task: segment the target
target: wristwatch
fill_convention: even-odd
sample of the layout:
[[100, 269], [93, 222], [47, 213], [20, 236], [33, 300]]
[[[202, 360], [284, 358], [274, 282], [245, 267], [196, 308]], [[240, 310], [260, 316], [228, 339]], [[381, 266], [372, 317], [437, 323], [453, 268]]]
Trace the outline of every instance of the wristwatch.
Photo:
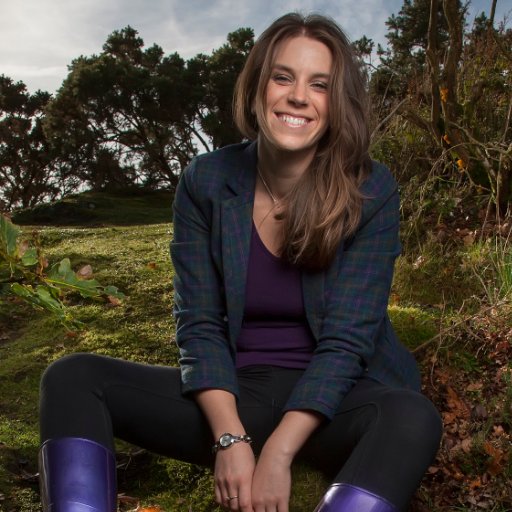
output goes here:
[[219, 437], [218, 441], [214, 444], [212, 448], [212, 452], [215, 453], [220, 449], [226, 449], [232, 446], [233, 444], [241, 442], [250, 443], [252, 442], [252, 438], [246, 434], [240, 435], [236, 435], [229, 433], [224, 433]]

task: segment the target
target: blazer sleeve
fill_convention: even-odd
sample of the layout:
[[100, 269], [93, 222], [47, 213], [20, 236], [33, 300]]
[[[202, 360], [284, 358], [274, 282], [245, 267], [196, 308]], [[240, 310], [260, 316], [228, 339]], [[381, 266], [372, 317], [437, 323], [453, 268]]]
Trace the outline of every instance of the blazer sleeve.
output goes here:
[[401, 248], [399, 237], [399, 199], [396, 182], [386, 167], [375, 163], [367, 185], [362, 187], [362, 192], [369, 198], [364, 200], [362, 219], [355, 235], [341, 246], [332, 268], [327, 272], [324, 316], [316, 349], [310, 364], [294, 389], [284, 410], [301, 409], [316, 410], [331, 420], [343, 398], [363, 374], [372, 358], [379, 333], [385, 321], [395, 259], [400, 254]]
[[227, 330], [225, 301], [222, 295], [223, 291], [222, 278], [220, 271], [213, 260], [211, 249], [213, 205], [206, 194], [201, 194], [201, 182], [198, 175], [198, 159], [194, 159], [183, 173], [175, 194], [173, 213], [174, 234], [171, 244], [171, 256], [175, 272], [174, 281], [174, 291], [176, 327], [176, 341], [180, 351], [180, 361], [183, 393], [209, 388], [224, 389], [238, 396], [238, 389], [233, 357], [229, 347]]

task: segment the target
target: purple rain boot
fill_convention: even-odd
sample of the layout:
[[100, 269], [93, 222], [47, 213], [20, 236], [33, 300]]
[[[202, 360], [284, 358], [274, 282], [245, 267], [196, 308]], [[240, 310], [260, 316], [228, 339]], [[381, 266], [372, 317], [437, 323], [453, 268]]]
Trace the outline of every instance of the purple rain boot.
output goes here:
[[41, 498], [44, 512], [113, 512], [117, 511], [116, 467], [115, 456], [109, 449], [98, 443], [87, 439], [68, 437], [70, 438], [50, 439], [43, 443], [39, 456]]
[[386, 500], [370, 492], [352, 485], [341, 483], [331, 485], [314, 512], [398, 512], [398, 509]]

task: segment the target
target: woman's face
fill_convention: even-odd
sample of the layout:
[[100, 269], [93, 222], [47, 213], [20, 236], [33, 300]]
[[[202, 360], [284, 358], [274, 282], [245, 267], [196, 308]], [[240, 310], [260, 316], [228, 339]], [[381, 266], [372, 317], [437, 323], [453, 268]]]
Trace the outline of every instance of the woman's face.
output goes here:
[[277, 45], [269, 81], [267, 85], [264, 106], [264, 112], [267, 128], [264, 135], [275, 149], [295, 152], [314, 153], [318, 143], [328, 127], [329, 95], [328, 91], [332, 64], [332, 54], [325, 44], [305, 36], [297, 36], [283, 40]]

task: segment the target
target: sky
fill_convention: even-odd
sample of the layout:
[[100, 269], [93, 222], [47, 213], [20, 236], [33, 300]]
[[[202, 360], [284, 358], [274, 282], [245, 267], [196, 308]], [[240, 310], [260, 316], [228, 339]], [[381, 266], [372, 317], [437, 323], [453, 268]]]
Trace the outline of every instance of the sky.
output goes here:
[[[241, 27], [252, 27], [257, 37], [275, 18], [287, 12], [298, 10], [305, 13], [318, 12], [333, 17], [353, 40], [364, 35], [386, 46], [386, 21], [391, 14], [398, 14], [403, 0], [150, 0], [0, 0], [0, 73], [16, 81], [22, 80], [32, 94], [38, 88], [55, 94], [67, 74], [67, 67], [77, 56], [99, 54], [108, 35], [129, 25], [138, 31], [146, 46], [156, 43], [167, 53], [178, 52], [185, 60], [199, 53], [208, 54], [226, 41], [227, 34]], [[512, 0], [498, 0], [496, 21], [508, 15], [508, 27], [512, 20]], [[491, 0], [471, 0], [469, 20], [482, 11], [489, 15]]]

